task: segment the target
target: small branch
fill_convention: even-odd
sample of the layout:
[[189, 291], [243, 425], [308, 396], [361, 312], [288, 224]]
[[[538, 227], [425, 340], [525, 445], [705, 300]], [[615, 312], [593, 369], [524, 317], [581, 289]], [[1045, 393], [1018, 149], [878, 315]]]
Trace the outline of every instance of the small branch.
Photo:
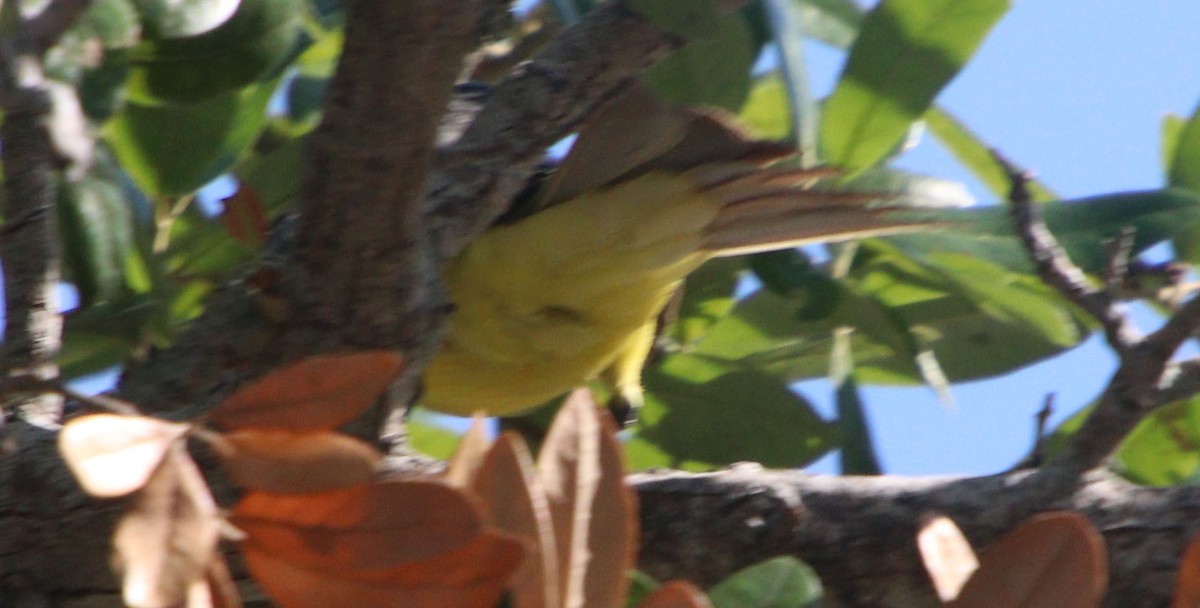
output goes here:
[[440, 153], [426, 196], [439, 264], [452, 259], [472, 240], [506, 210], [514, 197], [524, 186], [548, 147], [569, 134], [601, 103], [615, 94], [624, 82], [683, 44], [684, 40], [652, 24], [617, 1], [603, 4], [575, 25], [564, 30], [534, 58], [516, 69], [492, 94], [487, 106], [455, 144]]
[[[38, 55], [16, 46], [17, 41], [7, 38], [0, 40], [0, 104], [3, 108], [3, 123], [0, 127], [0, 155], [4, 168], [4, 201], [0, 216], [9, 218], [0, 234], [0, 256], [3, 260], [6, 320], [5, 337], [0, 359], [5, 374], [28, 374], [47, 380], [57, 378], [58, 368], [55, 360], [61, 346], [62, 323], [55, 290], [60, 279], [60, 257], [56, 210], [56, 156], [44, 119], [51, 111], [51, 101], [45, 89]], [[43, 393], [5, 403], [5, 409], [16, 408], [23, 419], [42, 425], [55, 425], [61, 416], [62, 398], [56, 394]], [[16, 12], [16, 8], [5, 5], [3, 10]]]
[[24, 24], [22, 36], [30, 51], [34, 56], [39, 56], [53, 46], [64, 33], [84, 14], [91, 4], [91, 0], [52, 0], [38, 15], [30, 19]]
[[994, 150], [993, 157], [1011, 180], [1011, 191], [1009, 199], [1015, 230], [1022, 241], [1034, 264], [1039, 277], [1069, 300], [1079, 306], [1101, 323], [1109, 343], [1119, 352], [1126, 351], [1139, 341], [1141, 336], [1128, 320], [1121, 305], [1106, 292], [1091, 286], [1085, 274], [1071, 262], [1065, 251], [1050, 232], [1042, 219], [1040, 209], [1034, 202], [1028, 186], [1034, 177], [1015, 166]]

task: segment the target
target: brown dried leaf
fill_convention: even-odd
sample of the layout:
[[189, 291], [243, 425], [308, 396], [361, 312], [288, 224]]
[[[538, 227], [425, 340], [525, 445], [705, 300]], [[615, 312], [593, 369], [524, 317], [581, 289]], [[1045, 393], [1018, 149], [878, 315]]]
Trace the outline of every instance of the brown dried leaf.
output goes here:
[[132, 608], [156, 608], [185, 604], [196, 583], [204, 581], [208, 567], [214, 556], [220, 522], [216, 506], [201, 474], [188, 455], [183, 443], [173, 443], [160, 467], [130, 503], [118, 524], [114, 537], [115, 565], [121, 575], [124, 601]]
[[605, 608], [622, 606], [629, 584], [626, 572], [633, 565], [637, 533], [634, 495], [625, 484], [621, 452], [611, 420], [601, 416], [589, 391], [580, 388], [569, 397], [552, 424], [538, 457], [538, 468], [548, 499], [555, 532], [555, 545], [559, 553], [559, 567], [562, 603], [565, 608]]
[[940, 598], [944, 602], [955, 599], [968, 579], [979, 568], [979, 563], [968, 541], [956, 525], [944, 515], [926, 519], [917, 532], [917, 542], [925, 567]]
[[639, 604], [638, 608], [712, 608], [712, 604], [708, 597], [699, 589], [689, 582], [681, 580], [676, 580], [664, 584], [649, 595]]
[[245, 546], [275, 556], [280, 556], [299, 566], [349, 577], [365, 572], [389, 569], [401, 564], [421, 561], [458, 549], [471, 542], [482, 532], [483, 524], [476, 507], [463, 493], [440, 481], [392, 481], [354, 486], [345, 489], [311, 494], [285, 495], [249, 492], [234, 510], [231, 522], [246, 534]]
[[1107, 583], [1107, 559], [1103, 538], [1085, 517], [1079, 513], [1063, 511], [1039, 514], [1027, 520], [980, 556], [981, 566], [963, 588], [957, 600], [946, 605], [956, 608], [1092, 608], [1099, 606]]
[[311, 357], [273, 372], [240, 389], [212, 410], [212, 421], [227, 429], [286, 430], [296, 432], [332, 430], [351, 421], [379, 398], [403, 368], [403, 358], [393, 351], [365, 351], [352, 353]]
[[366, 608], [385, 607], [408, 608], [492, 608], [498, 604], [503, 594], [508, 575], [520, 559], [519, 547], [511, 540], [504, 540], [509, 555], [487, 554], [457, 557], [453, 568], [443, 568], [441, 574], [446, 580], [405, 580], [409, 564], [393, 568], [395, 576], [388, 572], [376, 572], [371, 581], [349, 579], [327, 569], [306, 567], [289, 561], [279, 554], [261, 551], [248, 545], [245, 553], [248, 567], [276, 603], [284, 608], [324, 608], [343, 607]]
[[233, 481], [248, 489], [277, 494], [317, 493], [365, 483], [371, 480], [383, 455], [373, 447], [357, 439], [341, 434], [323, 431], [304, 433], [276, 431], [243, 430], [221, 435], [213, 434], [206, 437], [218, 455]]
[[268, 215], [262, 197], [254, 188], [241, 184], [236, 192], [222, 200], [224, 207], [219, 220], [233, 239], [245, 245], [259, 248], [265, 241], [269, 225]]
[[64, 426], [58, 436], [59, 451], [84, 490], [96, 497], [115, 497], [125, 495], [144, 486], [158, 467], [170, 447], [188, 432], [190, 427], [149, 417], [97, 414], [74, 418]]
[[486, 457], [491, 443], [487, 435], [487, 419], [483, 413], [477, 412], [473, 417], [471, 425], [468, 430], [462, 437], [449, 462], [443, 478], [452, 485], [459, 488], [464, 488], [468, 486]]
[[1200, 535], [1190, 541], [1179, 562], [1171, 608], [1195, 608], [1200, 607]]
[[558, 553], [555, 547], [554, 529], [547, 497], [533, 465], [533, 461], [525, 442], [516, 433], [506, 433], [496, 441], [474, 478], [471, 488], [481, 500], [486, 518], [491, 525], [521, 540], [529, 548], [510, 585], [513, 607], [518, 608], [556, 608], [560, 607], [559, 592]]

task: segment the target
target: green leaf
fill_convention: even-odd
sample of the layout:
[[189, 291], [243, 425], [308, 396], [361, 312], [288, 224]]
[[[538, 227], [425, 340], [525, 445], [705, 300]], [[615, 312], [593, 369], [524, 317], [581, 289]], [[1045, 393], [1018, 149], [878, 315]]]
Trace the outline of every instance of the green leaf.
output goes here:
[[720, 20], [722, 16], [717, 9], [715, 0], [690, 0], [686, 2], [675, 0], [626, 0], [626, 5], [656, 25], [687, 40], [707, 39], [716, 36], [721, 27]]
[[142, 16], [147, 35], [160, 38], [193, 36], [201, 34], [217, 27], [231, 18], [244, 0], [134, 0]]
[[648, 575], [638, 570], [630, 570], [630, 586], [628, 596], [625, 605], [628, 608], [637, 608], [647, 596], [648, 596], [661, 585], [657, 581]]
[[80, 180], [65, 182], [59, 187], [58, 214], [65, 261], [72, 281], [79, 292], [81, 309], [115, 297], [123, 290], [125, 283], [123, 268], [126, 251], [134, 246], [132, 209], [119, 186], [95, 177], [86, 177]]
[[783, 79], [776, 74], [770, 74], [756, 80], [745, 103], [739, 113], [739, 122], [748, 128], [751, 133], [760, 138], [781, 140], [789, 136], [792, 129], [792, 120], [789, 108], [789, 94]]
[[[750, 70], [757, 56], [758, 50], [749, 26], [741, 13], [719, 16], [717, 31], [712, 36], [692, 43], [642, 73], [642, 81], [663, 98], [668, 101], [682, 105], [711, 105], [737, 112], [747, 98], [750, 88]], [[674, 2], [681, 5], [690, 3]]]
[[[1177, 131], [1174, 137], [1176, 142], [1171, 148], [1167, 182], [1169, 186], [1183, 189], [1200, 194], [1200, 105], [1195, 112]], [[1191, 263], [1200, 263], [1200, 230], [1195, 228], [1176, 235], [1174, 244], [1178, 258]], [[1164, 124], [1164, 143], [1171, 136]]]
[[[936, 107], [925, 112], [924, 119], [929, 130], [965, 168], [972, 172], [992, 193], [1002, 200], [1007, 200], [1011, 186], [1008, 176], [997, 164], [992, 155], [990, 146], [948, 112]], [[1029, 185], [1034, 200], [1040, 202], [1054, 200], [1059, 197], [1040, 182], [1034, 179]]]
[[127, 294], [120, 299], [98, 304], [85, 310], [78, 310], [66, 315], [63, 335], [65, 341], [57, 359], [64, 376], [69, 379], [102, 371], [125, 362], [147, 334], [149, 325], [154, 315], [155, 304], [145, 295]]
[[131, 51], [128, 87], [129, 99], [148, 105], [165, 102], [191, 103], [224, 93], [232, 92], [265, 78], [272, 77], [282, 63], [296, 51], [302, 15], [297, 0], [242, 0], [235, 15], [219, 27], [201, 35], [184, 38], [167, 37], [146, 39]]
[[786, 83], [789, 101], [788, 106], [794, 128], [794, 140], [798, 149], [805, 153], [800, 156], [801, 166], [812, 167], [820, 164], [819, 152], [817, 142], [818, 118], [818, 107], [811, 93], [808, 83], [808, 74], [803, 45], [803, 20], [797, 6], [789, 0], [763, 0], [761, 4], [768, 20], [779, 52], [780, 70]]
[[1139, 424], [1126, 438], [1116, 453], [1117, 471], [1134, 482], [1145, 485], [1160, 486], [1200, 483], [1200, 397], [1162, 407]]
[[734, 371], [704, 380], [703, 362], [693, 361], [684, 354], [666, 358], [658, 368], [645, 370], [643, 380], [646, 386], [645, 405], [640, 412], [640, 423], [630, 441], [630, 465], [634, 468], [666, 465], [691, 470], [709, 470], [741, 461], [754, 461], [773, 468], [800, 467], [818, 458], [832, 447], [833, 429], [814, 413], [809, 403], [789, 389], [782, 380], [760, 373]]
[[[835, 395], [839, 424], [839, 432], [841, 460], [841, 473], [845, 475], [878, 475], [883, 472], [874, 448], [874, 444], [867, 421], [864, 405], [853, 374], [849, 374], [836, 384]], [[847, 348], [845, 356], [850, 357], [850, 352]]]
[[1164, 174], [1168, 180], [1175, 163], [1176, 155], [1184, 129], [1187, 123], [1184, 118], [1176, 114], [1171, 113], [1164, 116], [1160, 128], [1160, 159], [1162, 163]]
[[832, 164], [851, 170], [861, 170], [881, 161], [904, 138], [910, 125], [926, 111], [936, 95], [957, 73], [974, 53], [990, 29], [1008, 9], [1009, 0], [883, 0], [866, 18], [837, 86], [824, 106], [820, 134], [822, 157]]
[[460, 440], [459, 435], [442, 427], [427, 421], [415, 420], [409, 420], [406, 424], [410, 445], [415, 449], [423, 453], [442, 460], [448, 460], [453, 454]]
[[155, 197], [188, 194], [227, 170], [258, 132], [264, 119], [265, 109], [274, 88], [274, 82], [252, 85], [240, 91], [222, 94], [197, 103], [150, 106], [130, 102], [104, 127], [104, 137], [117, 155], [121, 165], [143, 191]]
[[816, 39], [837, 48], [847, 48], [855, 41], [863, 21], [863, 11], [851, 0], [791, 0], [797, 5], [805, 35]]
[[771, 559], [741, 570], [710, 589], [708, 594], [715, 608], [816, 608], [823, 604], [823, 592], [819, 578], [809, 566], [792, 557], [785, 556]]
[[[1150, 190], [1104, 195], [1067, 201], [1050, 202], [1040, 206], [1047, 224], [1075, 263], [1089, 273], [1103, 273], [1108, 258], [1104, 242], [1118, 236], [1127, 225], [1135, 230], [1133, 253], [1138, 254], [1153, 245], [1200, 226], [1200, 196], [1183, 190]], [[1013, 233], [1007, 208], [992, 206], [967, 209], [915, 210], [900, 213], [908, 217], [942, 222], [945, 228], [914, 235], [888, 237], [888, 241], [917, 255], [927, 251], [954, 251], [967, 253], [1021, 272], [1033, 272], [1022, 245]]]
[[134, 45], [140, 37], [141, 31], [138, 12], [131, 0], [98, 0], [93, 2], [78, 23], [73, 27], [74, 32], [82, 35], [99, 37], [106, 49], [124, 48]]
[[699, 339], [709, 327], [732, 310], [735, 304], [734, 292], [745, 264], [740, 258], [717, 258], [706, 263], [687, 277], [677, 316], [669, 334], [680, 344], [689, 344]]

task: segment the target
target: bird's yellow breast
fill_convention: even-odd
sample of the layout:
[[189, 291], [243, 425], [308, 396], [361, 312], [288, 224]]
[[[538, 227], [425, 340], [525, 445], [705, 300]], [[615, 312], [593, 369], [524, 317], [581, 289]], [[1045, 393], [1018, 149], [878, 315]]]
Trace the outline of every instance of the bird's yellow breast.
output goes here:
[[512, 225], [493, 227], [472, 244], [448, 270], [446, 278], [456, 309], [450, 319], [448, 340], [426, 372], [423, 406], [440, 411], [464, 415], [482, 409], [494, 414], [512, 414], [538, 405], [585, 382], [619, 360], [634, 360], [638, 365], [621, 365], [619, 383], [637, 383], [637, 368], [650, 345], [648, 329], [680, 281], [707, 257], [700, 249], [701, 234], [717, 213], [718, 204], [700, 195], [686, 178], [673, 174], [651, 173], [606, 189], [590, 192], [539, 212]]

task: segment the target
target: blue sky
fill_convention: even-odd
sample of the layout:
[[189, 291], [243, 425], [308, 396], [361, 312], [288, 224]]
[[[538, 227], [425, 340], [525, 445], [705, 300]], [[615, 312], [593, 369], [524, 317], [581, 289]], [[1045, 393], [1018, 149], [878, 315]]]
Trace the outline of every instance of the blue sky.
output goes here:
[[[1065, 198], [1161, 186], [1163, 182], [1159, 151], [1159, 124], [1167, 113], [1189, 115], [1200, 99], [1200, 3], [1193, 0], [1118, 1], [1114, 0], [1019, 0], [992, 33], [969, 65], [937, 100], [990, 143], [1033, 172]], [[1115, 359], [1095, 337], [1062, 357], [997, 379], [954, 386], [955, 407], [948, 411], [928, 389], [866, 388], [865, 395], [872, 427], [885, 472], [901, 474], [981, 474], [1005, 470], [1026, 453], [1032, 445], [1034, 415], [1048, 392], [1055, 392], [1057, 406], [1052, 425], [1096, 397], [1115, 367]], [[996, 200], [965, 173], [929, 138], [898, 161], [901, 167], [966, 182], [979, 201]], [[814, 90], [822, 96], [830, 91], [845, 56], [815, 43], [806, 47]], [[825, 413], [832, 410], [829, 385], [813, 381], [800, 387]], [[833, 472], [837, 465], [828, 457], [812, 469]], [[1148, 313], [1136, 315], [1147, 330], [1156, 319]]]

